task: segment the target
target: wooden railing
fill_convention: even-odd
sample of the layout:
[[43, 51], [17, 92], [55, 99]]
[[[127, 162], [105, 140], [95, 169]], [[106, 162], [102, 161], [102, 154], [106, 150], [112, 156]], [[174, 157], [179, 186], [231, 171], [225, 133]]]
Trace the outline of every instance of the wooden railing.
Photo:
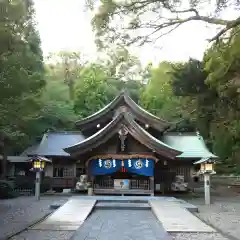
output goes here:
[[[150, 180], [145, 180], [147, 179], [142, 180], [138, 179], [131, 179], [129, 188], [132, 189], [139, 189], [150, 190]], [[93, 185], [94, 189], [113, 189], [114, 187], [114, 179], [105, 179], [103, 180], [95, 180]]]
[[112, 179], [105, 179], [103, 180], [95, 180], [94, 183], [94, 188], [99, 189], [110, 189], [114, 188], [114, 180]]
[[144, 180], [132, 179], [130, 182], [130, 188], [133, 189], [139, 189], [150, 190], [150, 180]]
[[76, 182], [76, 178], [74, 177], [53, 177], [52, 180], [52, 188], [75, 188]]

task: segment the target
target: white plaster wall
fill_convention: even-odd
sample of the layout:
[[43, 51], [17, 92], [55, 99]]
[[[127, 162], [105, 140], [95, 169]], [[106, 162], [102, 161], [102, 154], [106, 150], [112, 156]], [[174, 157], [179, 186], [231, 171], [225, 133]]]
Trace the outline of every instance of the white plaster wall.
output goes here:
[[47, 164], [44, 171], [45, 171], [45, 176], [48, 177], [53, 177], [53, 165], [51, 164]]

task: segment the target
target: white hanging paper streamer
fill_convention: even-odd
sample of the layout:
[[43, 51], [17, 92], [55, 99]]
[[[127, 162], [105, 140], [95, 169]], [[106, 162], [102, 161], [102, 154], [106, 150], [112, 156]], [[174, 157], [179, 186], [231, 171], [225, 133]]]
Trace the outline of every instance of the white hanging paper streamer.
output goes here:
[[146, 161], [145, 166], [148, 167], [149, 165], [149, 160], [147, 158]]
[[113, 159], [113, 166], [115, 169], [116, 165], [116, 161], [117, 160]]
[[103, 163], [102, 165], [102, 160], [100, 159], [98, 160], [99, 164], [99, 167], [102, 167]]
[[128, 166], [131, 167], [132, 167], [131, 159], [129, 159], [128, 162]]

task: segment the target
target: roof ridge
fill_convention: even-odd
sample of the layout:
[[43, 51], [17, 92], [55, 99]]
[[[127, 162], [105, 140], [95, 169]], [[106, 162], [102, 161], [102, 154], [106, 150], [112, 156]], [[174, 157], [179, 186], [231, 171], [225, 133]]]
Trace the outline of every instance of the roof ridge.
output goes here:
[[197, 136], [202, 137], [201, 134], [196, 133], [198, 132], [167, 132], [162, 136], [168, 136], [166, 135], [170, 136], [168, 135], [181, 136]]
[[[118, 124], [125, 124], [128, 129], [129, 134], [133, 136], [137, 140], [144, 145], [153, 150], [159, 152], [164, 153], [164, 148], [170, 152], [166, 153], [171, 158], [175, 158], [177, 155], [182, 153], [181, 151], [177, 150], [170, 146], [153, 136], [141, 127], [132, 117], [128, 112], [122, 112], [110, 122], [103, 128], [91, 136], [80, 142], [74, 145], [68, 147], [63, 150], [69, 153], [73, 153], [81, 149], [82, 153], [90, 150], [88, 148], [94, 148], [100, 145], [99, 139], [104, 138], [106, 142], [106, 136], [108, 133], [108, 139], [115, 134], [116, 134], [119, 129], [117, 128]], [[141, 136], [144, 136], [141, 141]]]
[[50, 131], [45, 134], [54, 133], [62, 133], [66, 134], [71, 133], [76, 133], [77, 134], [78, 133], [83, 135], [81, 131], [66, 131], [63, 130], [59, 131]]

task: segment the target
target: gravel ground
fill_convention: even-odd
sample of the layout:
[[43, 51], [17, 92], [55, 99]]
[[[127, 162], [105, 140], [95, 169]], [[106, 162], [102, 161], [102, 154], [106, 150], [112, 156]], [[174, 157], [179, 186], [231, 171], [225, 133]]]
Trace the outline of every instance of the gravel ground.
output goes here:
[[[42, 197], [40, 201], [36, 201], [33, 197], [20, 197], [12, 199], [0, 200], [0, 240], [5, 240], [8, 236], [20, 231], [25, 228], [32, 224], [51, 212], [52, 210], [49, 209], [49, 205], [54, 202], [59, 200], [64, 201], [68, 199], [65, 197]], [[29, 238], [24, 238], [27, 239]]]
[[71, 238], [74, 233], [73, 231], [44, 231], [28, 230], [30, 231], [26, 231], [15, 237], [11, 238], [11, 240], [70, 240]]
[[218, 233], [171, 233], [173, 240], [187, 240], [191, 239], [198, 240], [240, 240], [240, 196], [235, 196], [234, 198], [222, 197], [216, 197], [212, 198], [212, 202], [211, 206], [206, 206], [202, 203], [204, 203], [204, 199], [197, 199], [189, 201], [191, 203], [199, 207], [199, 212], [195, 215], [208, 224], [216, 229]]
[[225, 238], [225, 237], [218, 233], [174, 233], [170, 234], [173, 240], [229, 240], [229, 238]]
[[235, 240], [240, 239], [240, 196], [233, 197], [235, 198], [219, 197], [213, 198], [213, 202], [211, 206], [207, 206], [203, 205], [203, 201], [199, 202], [199, 200], [194, 202], [199, 208], [199, 213], [195, 215], [197, 216], [204, 221], [214, 227], [225, 236], [226, 236], [230, 239]]

